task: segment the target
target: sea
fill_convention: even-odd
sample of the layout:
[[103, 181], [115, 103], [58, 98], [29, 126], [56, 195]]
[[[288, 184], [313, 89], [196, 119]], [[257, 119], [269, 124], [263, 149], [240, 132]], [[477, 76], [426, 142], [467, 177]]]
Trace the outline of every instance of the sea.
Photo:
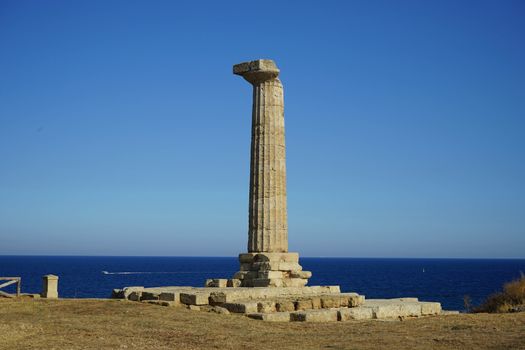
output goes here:
[[[440, 301], [444, 309], [465, 311], [465, 297], [469, 298], [471, 305], [478, 305], [489, 295], [501, 289], [503, 284], [519, 277], [525, 270], [525, 259], [421, 259], [365, 258], [314, 258], [302, 257], [300, 262], [304, 269], [312, 271], [313, 275], [308, 285], [340, 285], [343, 292], [356, 292], [370, 298], [418, 297], [422, 301]], [[59, 275], [59, 295], [64, 298], [106, 298], [110, 296], [113, 289], [128, 286], [191, 286], [202, 287], [207, 278], [230, 278], [239, 268], [237, 257], [143, 257], [79, 256], [0, 256], [0, 276], [22, 277], [22, 293], [41, 293], [42, 275], [51, 274]], [[11, 286], [3, 291], [14, 291]]]

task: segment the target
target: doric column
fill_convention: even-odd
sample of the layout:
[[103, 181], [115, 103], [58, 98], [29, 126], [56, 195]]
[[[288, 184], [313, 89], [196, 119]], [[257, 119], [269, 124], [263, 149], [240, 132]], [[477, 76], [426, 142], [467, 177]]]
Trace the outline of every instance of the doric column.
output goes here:
[[278, 78], [279, 70], [272, 60], [257, 60], [236, 65], [233, 69], [235, 74], [240, 75], [253, 85], [252, 133], [251, 140], [250, 186], [249, 199], [249, 229], [248, 252], [279, 252], [283, 253], [288, 251], [288, 237], [286, 191], [285, 137], [284, 128], [284, 113], [283, 86]]
[[252, 131], [251, 148], [249, 208], [249, 228], [248, 253], [239, 254], [240, 269], [231, 281], [231, 285], [239, 285], [243, 287], [300, 287], [305, 285], [311, 276], [311, 271], [302, 271], [298, 253], [288, 252], [288, 242], [285, 149], [284, 115], [283, 86], [278, 78], [279, 70], [272, 60], [257, 60], [234, 65], [233, 70], [234, 74], [240, 75], [253, 85]]

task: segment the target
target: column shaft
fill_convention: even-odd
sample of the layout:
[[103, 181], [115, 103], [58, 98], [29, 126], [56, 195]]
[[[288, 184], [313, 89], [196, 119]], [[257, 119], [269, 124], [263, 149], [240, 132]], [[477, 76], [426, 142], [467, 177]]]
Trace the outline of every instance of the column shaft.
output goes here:
[[249, 231], [248, 252], [288, 252], [288, 238], [286, 192], [285, 135], [284, 130], [284, 113], [283, 86], [278, 78], [253, 83], [252, 137], [251, 148], [249, 222]]

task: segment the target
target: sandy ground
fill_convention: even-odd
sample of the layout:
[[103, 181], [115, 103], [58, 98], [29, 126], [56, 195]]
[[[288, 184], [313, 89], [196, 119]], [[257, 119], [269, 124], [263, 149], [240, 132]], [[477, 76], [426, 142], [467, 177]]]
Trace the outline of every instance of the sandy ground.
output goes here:
[[399, 321], [362, 321], [327, 323], [271, 323], [253, 320], [237, 315], [222, 315], [177, 308], [114, 300], [78, 300], [68, 299], [55, 301], [22, 299], [21, 300], [0, 299], [0, 349], [271, 349], [275, 350], [292, 349], [525, 349], [525, 313], [505, 314], [469, 314], [432, 317]]

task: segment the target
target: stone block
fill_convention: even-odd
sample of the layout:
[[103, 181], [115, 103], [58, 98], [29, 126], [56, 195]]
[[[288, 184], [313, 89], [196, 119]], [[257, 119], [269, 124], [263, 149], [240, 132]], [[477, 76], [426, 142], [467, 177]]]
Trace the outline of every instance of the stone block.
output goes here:
[[331, 293], [341, 293], [340, 288], [340, 286], [325, 286], [325, 288], [328, 288], [330, 294]]
[[360, 320], [368, 319], [372, 319], [373, 317], [373, 312], [372, 308], [364, 307], [356, 307], [352, 308], [340, 308], [338, 311], [338, 317], [339, 321]]
[[[419, 301], [418, 298], [414, 297], [405, 297], [401, 298], [396, 299], [403, 302], [417, 302]], [[392, 300], [394, 300], [393, 298]]]
[[210, 293], [200, 292], [185, 292], [180, 294], [180, 299], [181, 303], [188, 305], [208, 305], [209, 301]]
[[286, 279], [282, 279], [282, 285], [285, 287], [303, 287], [307, 284], [308, 280], [300, 278], [284, 278]]
[[124, 299], [124, 293], [123, 289], [113, 289], [111, 296], [112, 299]]
[[338, 295], [324, 295], [322, 296], [321, 297], [321, 306], [323, 309], [332, 308], [339, 308], [341, 305], [341, 297]]
[[282, 279], [286, 277], [284, 272], [280, 271], [259, 271], [258, 274], [258, 278], [261, 279]]
[[268, 279], [260, 278], [255, 278], [257, 279], [253, 279], [253, 287], [283, 287], [283, 279], [277, 278]]
[[356, 307], [364, 304], [364, 296], [362, 296], [356, 293], [341, 293], [340, 295], [342, 299], [341, 304], [342, 307]]
[[279, 265], [278, 270], [285, 271], [293, 271], [295, 272], [302, 271], [302, 266], [297, 263], [291, 262], [280, 262]]
[[440, 303], [436, 302], [419, 302], [421, 305], [421, 311], [422, 315], [435, 315], [440, 314], [442, 310], [441, 305]]
[[391, 304], [385, 303], [387, 304], [379, 305], [372, 307], [374, 318], [379, 319], [386, 319], [397, 318], [401, 316], [401, 312], [400, 305], [399, 304], [389, 303]]
[[241, 263], [240, 266], [240, 271], [251, 271], [255, 268], [253, 268], [253, 264], [251, 263]]
[[173, 303], [173, 305], [179, 305], [180, 303], [180, 293], [174, 292], [163, 292], [159, 294], [159, 300], [162, 301], [168, 301]]
[[211, 287], [222, 288], [226, 288], [227, 286], [227, 279], [207, 279], [205, 285], [205, 287]]
[[241, 281], [240, 279], [228, 279], [227, 282], [227, 287], [240, 287], [242, 282]]
[[221, 306], [225, 308], [230, 312], [235, 313], [244, 313], [242, 314], [251, 313], [258, 313], [258, 304], [257, 302], [247, 301], [249, 302], [245, 302], [225, 303], [221, 305]]
[[279, 312], [275, 313], [256, 313], [248, 314], [247, 316], [254, 319], [271, 322], [289, 322], [290, 320], [290, 313], [288, 312]]
[[251, 265], [253, 270], [262, 271], [302, 271], [302, 267], [298, 263], [290, 262], [268, 261], [264, 262], [255, 262]]
[[299, 311], [313, 309], [312, 299], [300, 299], [295, 302], [295, 310]]
[[338, 322], [338, 310], [333, 309], [327, 310], [312, 310], [298, 311], [290, 313], [290, 321], [309, 322]]
[[196, 311], [200, 311], [202, 310], [201, 307], [202, 306], [192, 305], [187, 305], [187, 307], [189, 310]]
[[237, 75], [243, 75], [248, 74], [254, 72], [274, 72], [276, 77], [279, 72], [279, 70], [275, 64], [272, 60], [264, 59], [260, 59], [258, 60], [250, 61], [237, 64], [233, 66], [233, 73]]
[[135, 295], [139, 294], [138, 295], [138, 301], [140, 298], [140, 294], [144, 291], [144, 287], [142, 286], [134, 286], [130, 287], [127, 287], [123, 288], [123, 291], [124, 299], [131, 299], [129, 298], [132, 293], [136, 293]]
[[141, 301], [152, 300], [159, 300], [159, 293], [151, 292], [147, 292], [145, 291], [141, 293], [140, 299]]
[[290, 273], [290, 277], [292, 278], [296, 278], [307, 279], [311, 278], [312, 274], [310, 271], [291, 271]]
[[233, 277], [235, 279], [243, 280], [248, 272], [249, 271], [238, 271], [240, 272], [236, 272]]
[[243, 254], [239, 254], [239, 261], [242, 265], [244, 263], [250, 264], [253, 262], [254, 256], [258, 253], [241, 253]]
[[259, 301], [257, 304], [257, 309], [259, 313], [271, 313], [276, 312], [276, 303], [273, 301]]
[[141, 300], [141, 296], [142, 292], [140, 291], [134, 291], [129, 294], [127, 299], [131, 301], [139, 301]]
[[320, 309], [322, 308], [321, 299], [320, 297], [314, 296], [312, 298], [311, 296], [312, 308], [313, 309]]
[[58, 276], [49, 274], [50, 275], [44, 275], [42, 279], [43, 285], [41, 296], [43, 298], [55, 299], [58, 298], [58, 281], [59, 277]]
[[399, 303], [400, 311], [400, 316], [403, 317], [417, 317], [422, 315], [421, 311], [422, 309], [421, 304], [418, 302], [401, 302]]
[[282, 300], [284, 301], [280, 301], [276, 302], [276, 310], [279, 312], [288, 312], [295, 311], [295, 303], [290, 300]]
[[268, 261], [277, 262], [283, 262], [298, 263], [299, 261], [299, 254], [297, 253], [293, 253], [290, 252], [286, 253], [258, 253], [254, 256], [253, 261], [254, 262], [270, 262]]

